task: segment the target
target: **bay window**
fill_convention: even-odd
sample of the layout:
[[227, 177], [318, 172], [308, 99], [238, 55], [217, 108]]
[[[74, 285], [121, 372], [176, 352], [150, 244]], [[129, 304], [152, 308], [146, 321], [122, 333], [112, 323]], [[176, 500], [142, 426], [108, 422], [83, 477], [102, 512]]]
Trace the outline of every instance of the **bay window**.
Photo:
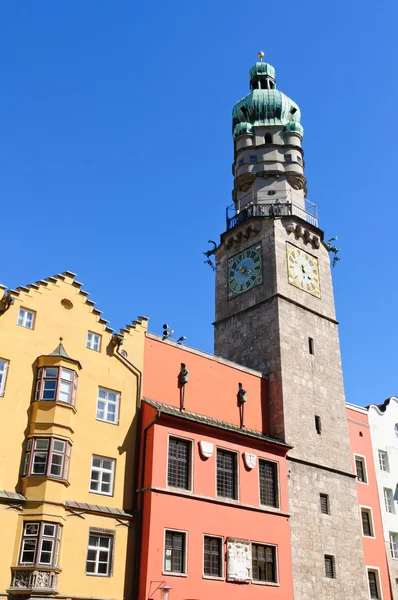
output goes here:
[[23, 469], [23, 476], [47, 476], [66, 480], [68, 476], [71, 448], [69, 442], [54, 438], [32, 438], [27, 441]]
[[58, 563], [61, 531], [61, 526], [55, 523], [43, 522], [29, 522], [24, 523], [19, 562], [20, 565], [57, 567]]
[[76, 399], [77, 375], [75, 371], [61, 367], [43, 367], [38, 369], [36, 382], [35, 397], [35, 401], [55, 401], [67, 404], [74, 405]]

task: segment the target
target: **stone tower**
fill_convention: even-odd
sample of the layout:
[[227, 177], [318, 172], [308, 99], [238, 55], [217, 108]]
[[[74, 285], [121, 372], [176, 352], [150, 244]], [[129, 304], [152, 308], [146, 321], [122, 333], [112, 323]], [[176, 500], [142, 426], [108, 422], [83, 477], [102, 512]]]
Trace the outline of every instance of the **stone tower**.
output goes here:
[[[289, 483], [293, 569], [295, 600], [360, 600], [369, 598], [362, 547], [361, 530], [357, 506], [355, 477], [352, 473], [337, 323], [335, 313], [329, 254], [319, 227], [316, 206], [308, 201], [302, 146], [303, 129], [299, 107], [276, 88], [274, 67], [259, 61], [250, 70], [250, 93], [236, 104], [233, 110], [234, 164], [233, 212], [227, 218], [226, 230], [216, 251], [216, 297], [215, 354], [268, 374], [270, 383], [269, 431], [293, 445], [293, 449], [289, 454]], [[323, 514], [320, 509], [320, 494], [329, 496], [330, 514]], [[325, 565], [331, 563], [334, 577], [325, 577]]]

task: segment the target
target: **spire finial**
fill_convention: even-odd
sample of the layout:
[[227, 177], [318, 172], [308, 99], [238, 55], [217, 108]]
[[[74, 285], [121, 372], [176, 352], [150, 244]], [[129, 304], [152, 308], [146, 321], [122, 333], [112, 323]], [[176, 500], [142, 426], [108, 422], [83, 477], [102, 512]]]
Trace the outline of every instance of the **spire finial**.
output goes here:
[[63, 337], [61, 337], [59, 339], [61, 343], [63, 341]]
[[262, 51], [260, 51], [257, 56], [258, 56], [258, 57], [260, 60], [261, 63], [264, 57], [264, 52]]

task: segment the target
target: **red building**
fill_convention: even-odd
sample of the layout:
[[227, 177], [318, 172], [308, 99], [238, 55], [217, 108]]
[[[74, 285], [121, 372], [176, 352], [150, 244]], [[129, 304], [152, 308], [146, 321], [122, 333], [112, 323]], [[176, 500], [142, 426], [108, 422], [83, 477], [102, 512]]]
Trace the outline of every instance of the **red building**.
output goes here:
[[262, 374], [216, 357], [166, 341], [149, 333], [146, 338], [144, 384], [141, 417], [141, 473], [139, 485], [139, 498], [142, 518], [139, 536], [139, 600], [159, 599], [170, 593], [172, 600], [203, 599], [227, 596], [232, 599], [267, 597], [272, 600], [293, 600], [293, 593], [287, 489], [286, 456], [290, 446], [268, 435], [268, 381]]
[[347, 403], [347, 414], [353, 469], [357, 476], [358, 507], [354, 507], [360, 514], [362, 526], [362, 539], [366, 569], [369, 585], [370, 597], [387, 600], [393, 597], [389, 578], [387, 558], [385, 550], [382, 520], [379, 499], [372, 444], [367, 409]]

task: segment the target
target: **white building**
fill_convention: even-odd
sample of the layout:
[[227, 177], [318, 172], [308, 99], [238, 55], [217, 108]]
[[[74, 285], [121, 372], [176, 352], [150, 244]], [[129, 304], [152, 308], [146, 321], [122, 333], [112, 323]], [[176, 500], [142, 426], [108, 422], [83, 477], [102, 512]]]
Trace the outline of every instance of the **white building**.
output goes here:
[[394, 598], [398, 598], [398, 397], [391, 397], [380, 406], [370, 405], [369, 410], [369, 420], [376, 472], [383, 524], [384, 536], [389, 565], [392, 588], [394, 592]]

